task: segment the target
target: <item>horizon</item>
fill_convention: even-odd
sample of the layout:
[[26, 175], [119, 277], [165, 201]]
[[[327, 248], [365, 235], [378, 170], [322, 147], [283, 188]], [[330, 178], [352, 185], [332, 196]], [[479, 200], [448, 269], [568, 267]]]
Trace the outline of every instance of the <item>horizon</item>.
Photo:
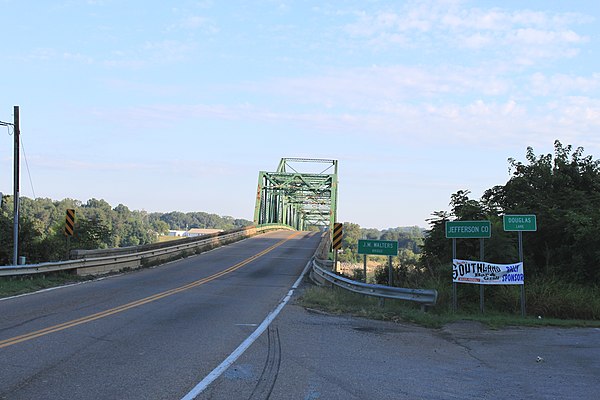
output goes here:
[[[0, 100], [0, 121], [12, 122], [13, 105], [20, 106], [21, 148], [21, 196], [32, 198], [102, 198], [110, 204], [123, 204], [133, 210], [208, 210], [214, 214], [252, 220], [259, 171], [275, 171], [281, 158], [336, 159], [339, 167], [338, 219], [378, 230], [406, 226], [428, 227], [433, 212], [449, 209], [450, 196], [459, 190], [470, 190], [472, 199], [479, 199], [485, 190], [508, 182], [509, 157], [523, 162], [529, 145], [537, 155], [553, 153], [554, 140], [585, 149], [584, 155], [600, 156], [600, 72], [598, 68], [600, 3], [585, 1], [551, 2], [428, 0], [325, 3], [316, 1], [216, 2], [209, 0], [166, 3], [102, 0], [42, 2], [34, 7], [15, 0], [0, 0], [5, 22], [0, 29], [5, 39], [0, 66], [3, 94]], [[0, 192], [12, 194], [12, 136], [2, 126], [0, 138]]]

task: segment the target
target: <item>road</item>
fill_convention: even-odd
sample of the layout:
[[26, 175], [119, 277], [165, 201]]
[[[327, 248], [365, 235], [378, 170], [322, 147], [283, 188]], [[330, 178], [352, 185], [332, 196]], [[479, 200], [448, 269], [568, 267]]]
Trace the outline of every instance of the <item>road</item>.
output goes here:
[[320, 234], [281, 231], [255, 237], [166, 265], [87, 283], [0, 301], [0, 399], [180, 399], [240, 344], [284, 297], [314, 252], [320, 239]]
[[594, 400], [599, 398], [600, 386], [600, 329], [522, 328], [488, 329], [478, 323], [464, 321], [447, 325], [442, 329], [429, 329], [406, 323], [396, 323], [314, 313], [292, 304], [287, 307], [264, 335], [197, 399], [204, 400], [246, 399], [359, 400], [379, 399], [400, 400], [429, 399], [441, 400], [454, 399], [492, 400], [519, 399]]
[[[271, 311], [281, 303], [318, 244], [319, 234], [280, 232], [256, 237], [164, 266], [36, 294], [0, 301], [0, 399], [182, 399], [252, 334]], [[241, 356], [195, 398], [204, 400], [237, 399], [301, 399], [305, 400], [408, 399], [596, 399], [600, 390], [600, 329], [514, 328], [491, 330], [472, 322], [457, 322], [440, 329], [427, 329], [413, 325], [323, 314], [294, 304], [306, 283], [271, 324]]]

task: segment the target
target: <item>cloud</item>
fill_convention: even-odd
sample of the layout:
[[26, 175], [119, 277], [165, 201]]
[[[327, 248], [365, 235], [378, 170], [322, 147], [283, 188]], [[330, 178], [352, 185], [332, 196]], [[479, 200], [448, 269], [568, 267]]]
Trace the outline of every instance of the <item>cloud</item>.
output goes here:
[[406, 102], [411, 104], [433, 99], [455, 98], [466, 95], [487, 96], [507, 95], [512, 85], [510, 79], [502, 75], [502, 71], [482, 68], [446, 67], [433, 66], [429, 67], [414, 67], [395, 65], [397, 66], [360, 68], [337, 70], [318, 76], [300, 78], [274, 79], [271, 83], [256, 85], [253, 90], [267, 90], [280, 96], [299, 99], [298, 101], [320, 105], [330, 108], [372, 109], [384, 104]]
[[[600, 87], [600, 74], [584, 77], [561, 74], [547, 75], [540, 73], [516, 77], [509, 71], [497, 69], [431, 66], [418, 68], [402, 66], [382, 67], [375, 66], [367, 68], [356, 68], [330, 71], [324, 74], [299, 78], [279, 78], [233, 87], [239, 104], [163, 104], [116, 110], [95, 110], [96, 117], [115, 119], [127, 126], [146, 127], [168, 126], [177, 121], [190, 121], [201, 119], [262, 122], [273, 125], [294, 126], [324, 135], [338, 136], [342, 135], [379, 137], [397, 140], [416, 140], [422, 143], [463, 141], [467, 143], [501, 144], [528, 141], [538, 143], [562, 136], [587, 135], [600, 128], [599, 101], [590, 96]], [[257, 97], [262, 101], [247, 102], [243, 99]]]
[[143, 49], [152, 59], [156, 61], [160, 60], [168, 62], [180, 61], [186, 58], [195, 50], [196, 46], [192, 43], [185, 42], [174, 40], [161, 40], [163, 41], [146, 42], [143, 47]]
[[59, 62], [63, 61], [75, 64], [85, 64], [90, 65], [95, 63], [95, 59], [91, 56], [77, 52], [63, 51], [53, 48], [34, 48], [27, 54], [9, 57], [15, 60], [22, 62]]
[[542, 59], [572, 57], [577, 54], [577, 47], [589, 41], [589, 37], [577, 33], [573, 26], [590, 23], [593, 19], [584, 15], [573, 13], [554, 13], [525, 10], [510, 11], [500, 8], [482, 8], [470, 7], [460, 2], [446, 1], [411, 1], [390, 9], [374, 11], [358, 11], [354, 13], [354, 20], [342, 28], [357, 45], [363, 42], [380, 50], [393, 48], [397, 46], [423, 49], [443, 49], [449, 47], [458, 51], [465, 50], [487, 50], [497, 58], [512, 59], [519, 55], [522, 65], [530, 65]]
[[561, 96], [569, 94], [584, 94], [597, 92], [600, 88], [600, 73], [595, 73], [588, 77], [563, 74], [559, 73], [549, 75], [539, 72], [535, 72], [529, 79], [529, 86], [532, 93], [539, 96]]
[[141, 69], [151, 65], [176, 63], [180, 63], [188, 60], [194, 55], [197, 48], [196, 44], [193, 42], [173, 40], [159, 40], [157, 41], [146, 41], [137, 48], [126, 51], [118, 50], [112, 52], [111, 57], [107, 57], [102, 63], [105, 67], [114, 68]]
[[200, 30], [206, 33], [212, 34], [216, 34], [220, 30], [215, 22], [211, 19], [203, 16], [195, 15], [188, 15], [180, 20], [177, 24], [171, 26], [170, 29]]
[[61, 157], [60, 159], [35, 156], [29, 159], [32, 166], [39, 167], [44, 169], [63, 170], [92, 171], [107, 172], [111, 171], [115, 172], [124, 171], [159, 171], [164, 165], [157, 163], [110, 162], [93, 162], [88, 159], [84, 160]]
[[550, 103], [550, 108], [554, 111], [551, 115], [554, 120], [561, 125], [575, 128], [578, 131], [585, 131], [596, 134], [600, 125], [600, 99], [581, 96], [569, 96], [562, 101]]
[[110, 87], [117, 91], [131, 93], [138, 93], [146, 95], [161, 96], [172, 96], [183, 93], [186, 88], [173, 84], [162, 84], [151, 82], [134, 81], [122, 79], [107, 79], [103, 81]]

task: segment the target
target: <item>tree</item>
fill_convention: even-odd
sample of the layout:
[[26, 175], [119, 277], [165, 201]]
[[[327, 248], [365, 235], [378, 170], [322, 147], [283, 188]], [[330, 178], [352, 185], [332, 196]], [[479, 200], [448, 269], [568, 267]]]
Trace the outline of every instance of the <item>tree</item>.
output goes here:
[[584, 149], [580, 147], [574, 150], [571, 145], [564, 146], [557, 140], [554, 144], [554, 155], [550, 154], [536, 156], [532, 148], [528, 146], [526, 154], [527, 164], [509, 158], [512, 176], [504, 186], [497, 186], [485, 192], [482, 199], [489, 207], [504, 213], [529, 213], [537, 215], [538, 231], [526, 237], [526, 260], [532, 268], [529, 272], [560, 275], [577, 281], [600, 282], [600, 270], [597, 266], [600, 261], [600, 226], [597, 222], [600, 218], [600, 161], [593, 160], [591, 156], [583, 156]]
[[358, 248], [358, 241], [360, 238], [360, 226], [354, 223], [344, 222], [343, 227], [343, 231], [342, 246], [343, 252], [340, 256], [340, 261], [348, 261], [352, 262], [356, 261]]
[[[430, 220], [431, 228], [424, 242], [422, 264], [432, 271], [450, 260], [450, 241], [444, 237], [444, 223], [451, 219], [466, 220], [486, 219], [492, 221], [492, 239], [486, 240], [485, 255], [486, 261], [505, 263], [517, 261], [516, 234], [503, 231], [501, 214], [536, 214], [538, 223], [538, 232], [525, 235], [525, 262], [528, 276], [553, 275], [575, 282], [585, 282], [597, 284], [600, 280], [600, 204], [600, 162], [582, 154], [584, 150], [580, 147], [574, 150], [571, 146], [563, 146], [559, 141], [555, 141], [553, 154], [537, 156], [531, 147], [526, 148], [526, 164], [509, 158], [511, 177], [505, 185], [499, 185], [486, 190], [480, 201], [469, 199], [469, 191], [461, 190], [450, 196], [451, 212], [441, 211], [434, 213], [435, 218]], [[459, 258], [478, 259], [478, 241], [458, 239]]]

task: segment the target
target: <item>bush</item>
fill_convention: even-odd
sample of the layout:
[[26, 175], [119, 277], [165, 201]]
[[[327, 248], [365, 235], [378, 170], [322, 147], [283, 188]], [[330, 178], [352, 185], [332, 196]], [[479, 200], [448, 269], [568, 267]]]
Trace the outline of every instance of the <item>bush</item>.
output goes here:
[[[526, 308], [526, 314], [546, 318], [571, 319], [600, 320], [600, 287], [561, 282], [558, 278], [534, 279], [526, 280], [525, 286]], [[514, 285], [487, 285], [485, 289], [485, 311], [518, 314], [521, 308], [520, 299], [520, 286]], [[431, 311], [441, 313], [452, 310], [452, 284], [449, 278], [443, 279], [438, 277], [422, 281], [421, 288], [435, 289], [439, 292], [437, 304]], [[463, 312], [479, 313], [479, 285], [458, 284], [457, 291], [458, 311]]]
[[356, 268], [352, 270], [352, 280], [360, 282], [364, 282], [365, 278], [364, 270], [361, 268]]

